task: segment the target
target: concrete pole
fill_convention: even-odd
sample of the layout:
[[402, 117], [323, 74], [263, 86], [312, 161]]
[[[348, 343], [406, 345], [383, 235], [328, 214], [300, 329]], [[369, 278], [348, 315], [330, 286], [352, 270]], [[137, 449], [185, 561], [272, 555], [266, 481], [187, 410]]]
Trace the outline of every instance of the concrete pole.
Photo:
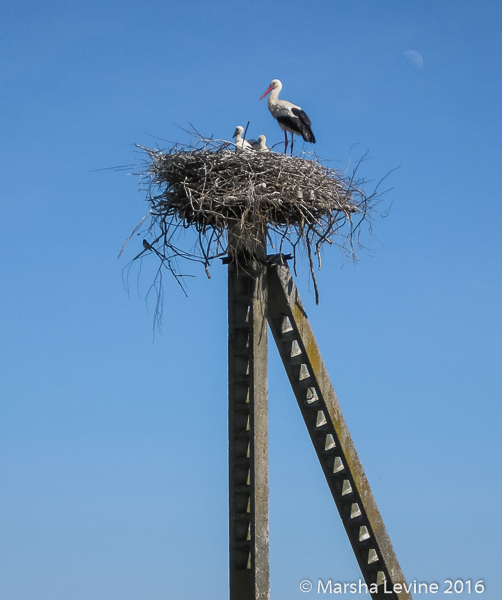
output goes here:
[[392, 545], [357, 453], [300, 297], [290, 272], [285, 264], [268, 264], [268, 321], [297, 401], [340, 516], [372, 600], [413, 600]]
[[270, 600], [269, 559], [268, 490], [268, 394], [267, 371], [267, 281], [265, 261], [266, 250], [264, 234], [256, 256], [250, 258], [247, 252], [240, 253], [241, 246], [234, 244], [233, 260], [229, 265], [228, 281], [229, 335], [228, 355], [229, 409], [229, 548], [230, 570], [230, 600]]

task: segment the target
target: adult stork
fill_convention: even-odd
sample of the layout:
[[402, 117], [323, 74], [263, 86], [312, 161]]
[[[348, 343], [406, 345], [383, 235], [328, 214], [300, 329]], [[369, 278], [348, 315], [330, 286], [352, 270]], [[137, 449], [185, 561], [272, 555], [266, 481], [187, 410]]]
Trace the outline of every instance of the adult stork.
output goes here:
[[242, 138], [244, 132], [244, 128], [241, 126], [237, 126], [234, 133], [232, 137], [235, 138], [235, 151], [242, 150], [251, 150], [253, 149], [250, 143], [246, 140]]
[[266, 145], [266, 136], [262, 134], [258, 136], [258, 140], [249, 140], [249, 142], [254, 150], [256, 151], [263, 152], [267, 152], [270, 150], [269, 149]]
[[270, 93], [268, 100], [268, 107], [272, 115], [278, 122], [285, 135], [285, 152], [286, 154], [288, 143], [287, 132], [291, 132], [291, 155], [293, 151], [293, 134], [301, 135], [305, 141], [312, 143], [317, 142], [311, 128], [311, 121], [305, 112], [298, 106], [288, 101], [279, 99], [278, 97], [283, 85], [280, 80], [274, 78], [266, 91], [260, 98], [260, 100]]

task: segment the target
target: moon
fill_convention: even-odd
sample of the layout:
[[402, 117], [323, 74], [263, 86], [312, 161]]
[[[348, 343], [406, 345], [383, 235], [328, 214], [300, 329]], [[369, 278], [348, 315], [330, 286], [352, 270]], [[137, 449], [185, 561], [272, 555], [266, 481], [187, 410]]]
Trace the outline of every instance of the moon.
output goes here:
[[412, 50], [408, 50], [404, 52], [403, 51], [403, 56], [419, 69], [423, 69], [424, 61], [422, 56], [418, 51]]

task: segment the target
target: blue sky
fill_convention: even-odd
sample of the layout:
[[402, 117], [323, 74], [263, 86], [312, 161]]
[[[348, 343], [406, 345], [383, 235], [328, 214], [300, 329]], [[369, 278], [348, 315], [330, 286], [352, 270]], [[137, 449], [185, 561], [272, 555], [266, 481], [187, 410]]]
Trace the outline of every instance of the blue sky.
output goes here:
[[[166, 278], [163, 334], [152, 335], [153, 306], [144, 302], [154, 265], [145, 261], [141, 273], [131, 270], [129, 295], [124, 288], [121, 272], [140, 247], [136, 237], [118, 262], [120, 248], [147, 208], [137, 173], [142, 157], [133, 144], [163, 147], [163, 140], [191, 141], [180, 128], [194, 124], [205, 135], [229, 139], [236, 125], [250, 123], [250, 136], [264, 133], [272, 144], [283, 137], [260, 97], [273, 77], [284, 81], [283, 97], [303, 106], [312, 120], [317, 154], [341, 169], [368, 151], [362, 175], [377, 180], [397, 166], [388, 179], [390, 216], [378, 220], [357, 265], [348, 264], [336, 251], [326, 252], [319, 277], [321, 304], [316, 307], [305, 269], [300, 269], [297, 283], [361, 459], [405, 575], [410, 581], [443, 583], [445, 579], [485, 580], [484, 600], [499, 598], [500, 479], [501, 299], [500, 107], [501, 85], [500, 32], [502, 9], [496, 2], [395, 1], [229, 2], [20, 2], [5, 1], [0, 9], [0, 144], [2, 231], [0, 470], [3, 491], [0, 503], [0, 596], [8, 600], [157, 600], [171, 598], [219, 600], [227, 596], [226, 268], [217, 262], [210, 281], [195, 266], [186, 299], [174, 281]], [[272, 591], [274, 600], [305, 598], [298, 585], [304, 579], [356, 582], [360, 575], [274, 347], [270, 347], [270, 516]], [[421, 54], [423, 67], [408, 58], [410, 49]], [[124, 171], [101, 170], [119, 165], [133, 165]]]

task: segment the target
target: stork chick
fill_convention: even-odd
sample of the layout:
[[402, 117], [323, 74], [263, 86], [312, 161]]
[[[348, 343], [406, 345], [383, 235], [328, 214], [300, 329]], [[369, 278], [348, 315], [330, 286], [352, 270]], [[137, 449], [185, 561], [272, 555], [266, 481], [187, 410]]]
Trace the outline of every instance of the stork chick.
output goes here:
[[262, 134], [258, 138], [258, 140], [249, 140], [249, 142], [254, 150], [256, 151], [263, 152], [267, 152], [270, 150], [269, 149], [266, 145], [266, 136]]
[[246, 140], [242, 138], [244, 132], [244, 128], [241, 126], [237, 126], [232, 137], [235, 138], [235, 151], [244, 150], [251, 150], [253, 149], [250, 143]]

